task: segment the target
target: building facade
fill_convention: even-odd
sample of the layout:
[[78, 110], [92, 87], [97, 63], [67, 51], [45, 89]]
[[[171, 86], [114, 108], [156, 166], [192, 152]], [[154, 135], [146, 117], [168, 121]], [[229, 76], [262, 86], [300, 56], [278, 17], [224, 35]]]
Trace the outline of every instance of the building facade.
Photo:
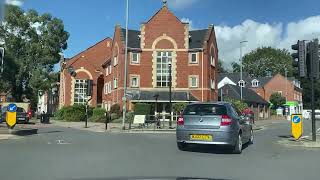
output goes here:
[[251, 77], [246, 73], [244, 71], [242, 82], [240, 79], [240, 73], [234, 73], [220, 74], [219, 77], [218, 89], [222, 88], [224, 85], [228, 84], [240, 86], [252, 89], [254, 91], [265, 100], [269, 102], [270, 100], [270, 96], [274, 93], [279, 93], [286, 98], [286, 104], [284, 104], [290, 108], [290, 114], [297, 113], [301, 113], [303, 108], [302, 97], [302, 89], [298, 80], [292, 77], [287, 78], [281, 75], [282, 74], [277, 74], [271, 77], [261, 77], [257, 78], [255, 77]]
[[[164, 112], [168, 112], [169, 92], [169, 84], [170, 80], [169, 73], [171, 66], [172, 78], [172, 102], [214, 101], [218, 99], [216, 72], [217, 72], [218, 49], [213, 25], [209, 25], [208, 28], [199, 30], [190, 30], [188, 23], [181, 22], [165, 5], [152, 17], [146, 22], [141, 24], [140, 30], [128, 30], [128, 50], [127, 73], [127, 91], [126, 96], [128, 100], [126, 105], [128, 110], [132, 110], [136, 102], [158, 103], [158, 111]], [[79, 101], [79, 95], [76, 93], [82, 93], [81, 97], [87, 98], [81, 89], [75, 89], [81, 86], [81, 82], [86, 83], [82, 80], [90, 79], [94, 79], [94, 93], [91, 102], [92, 106], [100, 105], [109, 110], [113, 104], [119, 104], [121, 108], [123, 104], [124, 88], [125, 54], [125, 44], [126, 30], [117, 24], [115, 27], [113, 39], [108, 38], [74, 57], [65, 63], [63, 76], [61, 84], [65, 84], [65, 87], [60, 88], [60, 92], [66, 92], [60, 98], [60, 105], [70, 105], [83, 102], [83, 100]], [[103, 52], [102, 58], [96, 58], [96, 52]], [[77, 73], [73, 76], [70, 75], [72, 71]], [[97, 48], [101, 42], [103, 47]], [[72, 65], [73, 71], [68, 69]], [[91, 54], [90, 59], [86, 53]], [[80, 82], [79, 86], [75, 85]], [[109, 42], [110, 46], [106, 46]]]

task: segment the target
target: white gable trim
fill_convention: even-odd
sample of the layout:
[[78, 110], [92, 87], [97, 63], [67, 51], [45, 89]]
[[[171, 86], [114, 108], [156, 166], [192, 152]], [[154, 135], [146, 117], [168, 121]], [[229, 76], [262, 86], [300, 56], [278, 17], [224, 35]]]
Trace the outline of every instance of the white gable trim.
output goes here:
[[218, 89], [219, 89], [225, 85], [227, 84], [236, 85], [236, 83], [235, 83], [230, 79], [227, 77], [223, 78], [218, 84]]

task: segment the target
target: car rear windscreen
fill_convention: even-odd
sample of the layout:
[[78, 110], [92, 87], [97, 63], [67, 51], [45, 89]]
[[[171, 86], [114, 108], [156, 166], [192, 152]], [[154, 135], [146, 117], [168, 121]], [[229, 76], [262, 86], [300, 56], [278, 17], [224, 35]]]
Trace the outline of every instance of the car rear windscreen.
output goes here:
[[16, 112], [25, 112], [25, 110], [23, 108], [19, 107], [18, 106]]
[[191, 104], [193, 105], [188, 105], [185, 110], [184, 109], [183, 115], [222, 115], [227, 114], [227, 111], [226, 106], [222, 105], [214, 104]]

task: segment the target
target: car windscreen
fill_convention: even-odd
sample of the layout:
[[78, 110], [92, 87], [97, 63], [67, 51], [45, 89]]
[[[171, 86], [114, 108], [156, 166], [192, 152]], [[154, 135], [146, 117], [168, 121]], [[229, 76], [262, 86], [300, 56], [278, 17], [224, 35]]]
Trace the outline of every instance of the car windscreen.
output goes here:
[[16, 112], [25, 112], [25, 110], [23, 108], [19, 107], [18, 106]]
[[191, 104], [193, 105], [188, 105], [185, 110], [184, 109], [183, 115], [222, 115], [227, 114], [227, 111], [226, 106], [217, 104]]

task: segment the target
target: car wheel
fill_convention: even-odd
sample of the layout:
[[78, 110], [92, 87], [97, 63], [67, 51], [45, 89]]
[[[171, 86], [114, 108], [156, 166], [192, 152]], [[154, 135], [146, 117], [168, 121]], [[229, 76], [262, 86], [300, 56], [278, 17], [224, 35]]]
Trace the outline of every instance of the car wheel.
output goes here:
[[242, 141], [242, 137], [241, 133], [239, 133], [237, 138], [236, 143], [233, 149], [233, 153], [237, 154], [241, 154], [242, 150], [242, 144], [243, 146]]
[[250, 135], [249, 144], [253, 144], [254, 142], [254, 134], [252, 128], [250, 131]]
[[179, 150], [184, 151], [186, 150], [186, 144], [185, 143], [177, 142], [177, 146]]

